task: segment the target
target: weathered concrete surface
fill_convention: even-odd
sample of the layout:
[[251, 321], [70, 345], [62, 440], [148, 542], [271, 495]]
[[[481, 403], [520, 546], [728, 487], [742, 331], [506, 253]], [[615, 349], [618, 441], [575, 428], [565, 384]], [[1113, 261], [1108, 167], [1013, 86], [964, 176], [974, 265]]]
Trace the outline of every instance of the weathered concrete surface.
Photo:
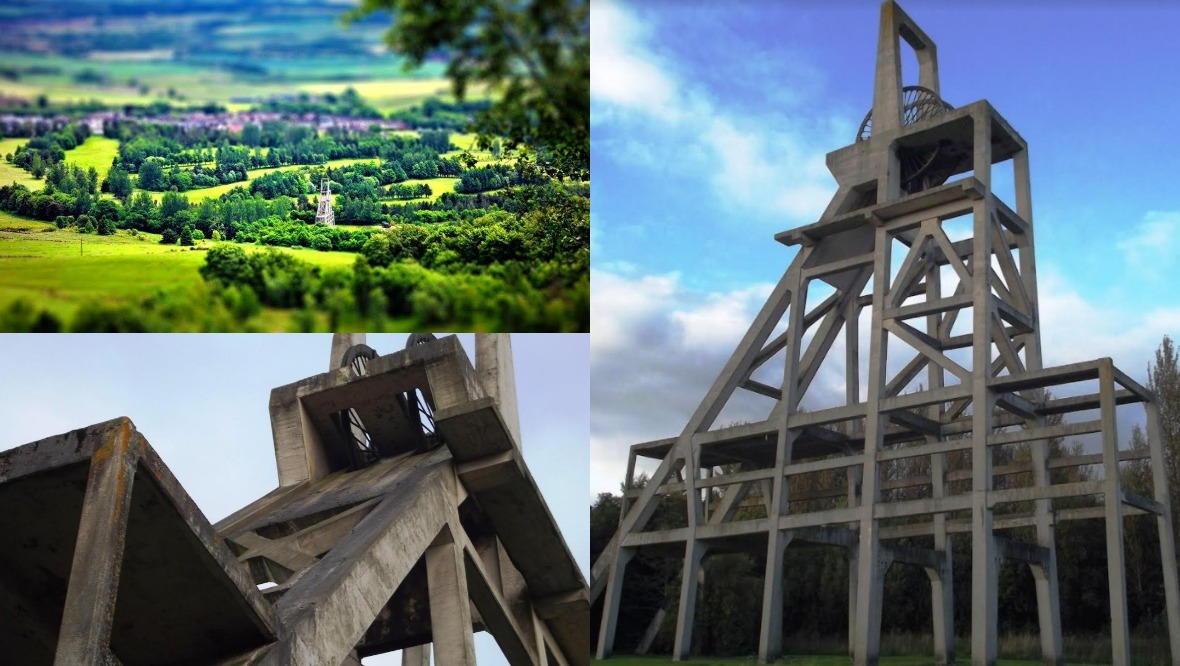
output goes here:
[[[792, 534], [822, 526], [856, 525], [858, 538], [850, 546], [850, 651], [857, 666], [877, 664], [884, 574], [893, 563], [923, 566], [932, 582], [936, 661], [951, 662], [953, 592], [948, 534], [972, 533], [971, 660], [977, 666], [994, 665], [997, 649], [997, 574], [1002, 559], [1015, 559], [1034, 568], [1043, 663], [1062, 663], [1053, 523], [1062, 519], [1105, 518], [1114, 664], [1126, 664], [1129, 658], [1122, 517], [1135, 511], [1157, 515], [1169, 619], [1173, 661], [1180, 664], [1180, 603], [1170, 518], [1160, 495], [1152, 499], [1129, 496], [1117, 485], [1120, 460], [1149, 458], [1157, 480], [1164, 465], [1157, 434], [1148, 433], [1150, 455], [1120, 450], [1114, 414], [1117, 404], [1143, 403], [1151, 425], [1155, 397], [1104, 360], [1042, 369], [1028, 144], [986, 100], [954, 108], [939, 97], [937, 50], [933, 42], [893, 0], [881, 4], [873, 105], [855, 142], [826, 156], [839, 189], [817, 222], [777, 234], [775, 240], [800, 249], [679, 436], [637, 445], [630, 452], [619, 531], [593, 568], [593, 591], [604, 596], [597, 654], [607, 656], [613, 648], [624, 569], [637, 548], [685, 549], [674, 659], [689, 658], [700, 543], [738, 548], [760, 539], [767, 552], [759, 662], [770, 663], [781, 654], [781, 556]], [[844, 402], [799, 410], [799, 402], [842, 333], [844, 340]], [[736, 394], [770, 397], [775, 403], [763, 421], [715, 430], [715, 421]], [[1102, 455], [1050, 457], [1047, 441], [1083, 433], [1102, 433]], [[686, 528], [646, 530], [662, 494], [688, 498]], [[846, 468], [848, 486], [789, 493], [792, 477]], [[1099, 463], [1107, 469], [1103, 481], [1050, 484], [1049, 471]], [[882, 467], [904, 458], [929, 458], [931, 473], [887, 480]], [[993, 164], [1011, 161], [1015, 211], [993, 192]], [[1028, 442], [1031, 457], [1019, 465], [994, 466], [994, 447]], [[1044, 391], [1087, 379], [1100, 385], [1098, 393], [1047, 400]], [[908, 45], [917, 57], [919, 87], [902, 86], [901, 52]], [[636, 456], [661, 460], [644, 488], [632, 488]], [[935, 551], [913, 552], [883, 541], [932, 534]], [[847, 497], [847, 508], [802, 511], [788, 503]], [[769, 386], [752, 376], [784, 355], [781, 386]], [[996, 539], [996, 530], [1035, 526], [1034, 544]], [[1046, 417], [1097, 409], [1101, 419], [1050, 426]], [[1100, 495], [1101, 505], [1053, 510], [1054, 499]], [[955, 219], [971, 223], [972, 237], [953, 242], [945, 224]], [[818, 279], [836, 291], [818, 304], [808, 301], [808, 286]], [[891, 502], [882, 490], [919, 489], [925, 499]], [[1033, 503], [1033, 513], [993, 515], [996, 504]], [[970, 469], [946, 470], [946, 455], [969, 450]], [[734, 508], [758, 503], [768, 517], [737, 518]], [[869, 355], [860, 359], [863, 337], [857, 326], [869, 309]], [[715, 510], [699, 500], [702, 487], [724, 493]], [[505, 468], [508, 461], [488, 456], [482, 469]], [[947, 483], [966, 481], [971, 489], [950, 494]], [[947, 513], [969, 513], [970, 519], [949, 519]], [[923, 517], [903, 526], [894, 518]], [[905, 351], [902, 364], [887, 355]], [[715, 469], [738, 464], [737, 473]]]
[[[453, 336], [372, 360], [363, 376], [337, 369], [273, 391], [270, 403], [281, 486], [211, 527], [142, 437], [125, 418], [0, 453], [0, 500], [19, 511], [0, 516], [0, 530], [23, 538], [0, 544], [0, 642], [19, 663], [224, 664], [352, 664], [367, 655], [434, 643], [439, 664], [474, 663], [472, 631], [489, 630], [513, 666], [588, 664], [588, 610], [585, 583], [519, 452], [519, 437], [505, 421], [499, 402], [513, 405], [510, 348], [499, 342], [487, 357], [496, 396], [488, 398], [478, 375]], [[357, 463], [329, 417], [345, 409], [359, 413], [378, 457]], [[425, 431], [417, 410], [418, 395], [440, 415], [435, 448], [421, 447]], [[406, 658], [419, 660], [425, 650], [411, 650]], [[263, 593], [254, 585], [272, 583]]]
[[218, 662], [253, 652], [274, 640], [279, 621], [243, 569], [150, 446], [127, 419], [118, 419], [0, 453], [0, 500], [6, 508], [0, 515], [0, 570], [0, 640], [6, 662], [25, 664], [99, 663], [111, 657], [124, 664]]

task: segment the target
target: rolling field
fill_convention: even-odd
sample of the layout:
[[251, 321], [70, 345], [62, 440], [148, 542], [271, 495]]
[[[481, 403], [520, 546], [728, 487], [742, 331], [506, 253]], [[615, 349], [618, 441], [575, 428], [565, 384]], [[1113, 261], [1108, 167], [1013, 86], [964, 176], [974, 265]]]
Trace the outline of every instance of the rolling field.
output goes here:
[[[80, 165], [84, 169], [94, 167], [98, 173], [100, 182], [105, 177], [118, 150], [118, 140], [97, 136], [91, 136], [79, 147], [65, 152], [65, 162]], [[40, 190], [45, 182], [35, 178], [28, 172], [4, 161], [0, 161], [0, 185], [15, 183], [22, 184], [32, 190]], [[2, 160], [4, 154], [14, 152], [16, 148], [27, 142], [26, 138], [0, 138], [0, 160]]]
[[[184, 103], [220, 103], [232, 110], [246, 109], [251, 104], [233, 101], [242, 98], [261, 99], [301, 92], [316, 94], [329, 93], [339, 94], [352, 86], [374, 107], [383, 113], [410, 107], [432, 96], [453, 102], [448, 79], [440, 77], [381, 76], [365, 81], [314, 80], [253, 82], [239, 79], [215, 67], [208, 68], [162, 60], [103, 62], [51, 56], [37, 58], [35, 64], [58, 66], [68, 73], [89, 69], [101, 69], [111, 77], [111, 82], [104, 85], [85, 84], [74, 81], [67, 75], [30, 75], [19, 81], [3, 81], [0, 88], [5, 94], [32, 100], [43, 94], [53, 103], [97, 101], [107, 105], [146, 105], [156, 102], [177, 102], [168, 98], [166, 92], [170, 89], [176, 92]], [[479, 99], [486, 95], [480, 86], [468, 91], [467, 99]], [[126, 83], [132, 79], [148, 87], [146, 94]], [[32, 59], [16, 54], [5, 54], [6, 58], [13, 55], [21, 65]], [[326, 79], [340, 71], [330, 69], [320, 72]], [[313, 71], [302, 74], [307, 78], [318, 73]]]
[[29, 140], [25, 138], [2, 138], [0, 142], [0, 185], [16, 183], [24, 185], [32, 189], [39, 189], [42, 185], [42, 181], [36, 179], [28, 172], [9, 163], [3, 159], [4, 155], [15, 152], [16, 148], [25, 144]]
[[[92, 302], [115, 304], [134, 301], [156, 291], [196, 286], [202, 282], [197, 269], [204, 264], [205, 252], [160, 244], [158, 235], [143, 233], [134, 238], [123, 230], [109, 237], [55, 230], [52, 225], [26, 220], [0, 211], [0, 309], [22, 297], [68, 322], [82, 304]], [[352, 266], [357, 254], [344, 252], [321, 252], [309, 249], [278, 248], [307, 262], [324, 268]], [[283, 330], [291, 313], [267, 308], [263, 314], [263, 326]], [[248, 251], [264, 251], [262, 247], [242, 245]], [[197, 247], [211, 248], [213, 241], [202, 241]]]
[[[183, 193], [191, 203], [198, 203], [206, 199], [219, 197], [237, 187], [243, 187], [248, 190], [252, 181], [266, 174], [279, 171], [288, 171], [309, 168], [308, 165], [286, 165], [288, 166], [273, 167], [251, 170], [247, 172], [247, 180], [205, 188], [189, 190]], [[437, 200], [444, 192], [452, 191], [459, 178], [447, 177], [440, 178], [406, 181], [402, 184], [428, 183], [433, 191], [429, 201]], [[334, 167], [339, 167], [362, 162], [375, 162], [376, 158], [347, 158], [328, 161], [325, 166]], [[158, 203], [164, 196], [164, 192], [148, 192]], [[424, 199], [420, 198], [406, 201], [420, 201]]]
[[[848, 657], [840, 655], [808, 656], [794, 655], [784, 657], [773, 663], [785, 666], [851, 666], [852, 660]], [[591, 660], [594, 666], [661, 666], [676, 663], [667, 657], [650, 657], [621, 656], [603, 660]], [[710, 658], [698, 658], [694, 657], [690, 663], [696, 666], [751, 666], [758, 663], [756, 657]], [[931, 666], [932, 657], [897, 656], [882, 656], [879, 660], [880, 666]], [[997, 659], [996, 666], [1038, 666], [1041, 661], [1025, 660]], [[969, 660], [962, 657], [956, 660], [956, 664], [969, 664]]]
[[83, 144], [72, 150], [66, 152], [65, 159], [67, 163], [77, 164], [85, 169], [94, 167], [98, 173], [100, 182], [107, 174], [118, 151], [119, 144], [118, 140], [99, 136], [89, 136]]

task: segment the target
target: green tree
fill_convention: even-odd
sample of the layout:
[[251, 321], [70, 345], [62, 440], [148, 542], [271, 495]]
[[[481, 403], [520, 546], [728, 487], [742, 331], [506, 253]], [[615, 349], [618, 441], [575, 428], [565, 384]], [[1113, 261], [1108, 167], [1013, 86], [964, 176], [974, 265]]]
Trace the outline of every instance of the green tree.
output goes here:
[[33, 177], [39, 179], [45, 175], [45, 167], [40, 152], [33, 152], [30, 163], [29, 170]]
[[[1160, 436], [1162, 441], [1173, 517], [1180, 516], [1180, 362], [1173, 341], [1165, 335], [1156, 351], [1154, 364], [1149, 364], [1147, 371], [1147, 386], [1156, 396], [1160, 419]], [[1174, 518], [1174, 530], [1176, 525]]]
[[120, 166], [115, 166], [109, 171], [107, 179], [110, 193], [126, 205], [133, 193], [133, 185], [127, 171]]
[[148, 158], [140, 165], [139, 174], [138, 185], [140, 189], [155, 191], [162, 191], [165, 187], [165, 181], [163, 167], [163, 160], [156, 158]]
[[93, 208], [93, 212], [96, 222], [96, 227], [98, 235], [113, 235], [120, 219], [121, 212], [117, 203], [108, 199], [100, 199]]
[[176, 217], [179, 212], [188, 210], [189, 204], [187, 197], [182, 194], [174, 192], [166, 192], [162, 198], [160, 204], [160, 216], [165, 222]]
[[379, 10], [390, 10], [394, 21], [384, 38], [393, 50], [408, 57], [408, 67], [419, 67], [433, 54], [444, 50], [451, 58], [447, 69], [456, 97], [462, 100], [470, 84], [485, 84], [497, 95], [495, 103], [476, 115], [475, 130], [482, 135], [481, 145], [489, 148], [495, 137], [504, 137], [509, 148], [522, 144], [532, 147], [549, 173], [584, 179], [589, 178], [589, 2], [584, 0], [361, 0], [361, 6], [347, 16], [354, 19]]
[[194, 244], [191, 225], [185, 225], [181, 230], [179, 236], [179, 243], [183, 246], [191, 246]]

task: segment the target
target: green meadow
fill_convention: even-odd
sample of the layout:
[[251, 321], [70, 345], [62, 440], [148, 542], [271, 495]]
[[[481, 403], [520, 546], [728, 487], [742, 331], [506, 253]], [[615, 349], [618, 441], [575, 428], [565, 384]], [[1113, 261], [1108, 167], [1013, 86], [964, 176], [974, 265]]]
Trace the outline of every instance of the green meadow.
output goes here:
[[[620, 656], [601, 661], [597, 660], [590, 661], [596, 666], [655, 666], [670, 665], [674, 663], [687, 663], [693, 666], [752, 666], [758, 663], [755, 657], [716, 658], [708, 657], [695, 657], [689, 662], [673, 662], [669, 657], [648, 657]], [[783, 666], [850, 666], [853, 662], [849, 657], [840, 655], [807, 656], [801, 655], [784, 656], [774, 663]], [[902, 656], [881, 656], [878, 662], [881, 666], [932, 666], [932, 659], [928, 657]], [[997, 666], [1039, 666], [1042, 662], [1033, 660], [1022, 660], [1000, 659], [996, 661]], [[955, 664], [970, 664], [969, 660], [957, 659]]]
[[[56, 229], [52, 224], [26, 220], [0, 211], [0, 310], [20, 298], [47, 309], [67, 322], [84, 303], [94, 302], [115, 305], [134, 302], [155, 292], [198, 287], [203, 281], [198, 272], [205, 259], [205, 251], [216, 243], [200, 240], [194, 249], [160, 244], [158, 234], [139, 233], [135, 236], [122, 229], [112, 236], [100, 236]], [[278, 248], [307, 262], [324, 268], [353, 266], [357, 254], [345, 252], [323, 252], [302, 248]], [[261, 327], [284, 331], [288, 326], [291, 312], [266, 308], [261, 318]], [[242, 245], [248, 251], [263, 251], [262, 246]]]
[[[80, 165], [84, 169], [94, 167], [98, 173], [100, 181], [106, 176], [117, 153], [119, 144], [117, 140], [99, 136], [91, 136], [81, 145], [65, 153], [64, 162]], [[30, 173], [3, 160], [4, 155], [15, 152], [16, 148], [25, 144], [29, 140], [25, 138], [2, 138], [0, 142], [0, 167], [0, 185], [15, 183], [24, 185], [30, 189], [41, 189], [44, 180], [34, 178]]]
[[0, 185], [15, 183], [24, 185], [32, 189], [40, 189], [41, 181], [33, 177], [30, 173], [7, 162], [3, 157], [8, 154], [14, 154], [17, 148], [24, 145], [29, 139], [23, 138], [1, 138], [0, 143]]

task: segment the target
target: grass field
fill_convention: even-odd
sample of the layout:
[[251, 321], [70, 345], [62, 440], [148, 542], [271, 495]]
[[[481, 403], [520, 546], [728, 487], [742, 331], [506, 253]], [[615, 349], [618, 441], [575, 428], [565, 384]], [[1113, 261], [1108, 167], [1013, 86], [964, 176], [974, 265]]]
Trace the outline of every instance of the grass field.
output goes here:
[[30, 173], [11, 164], [4, 160], [4, 155], [15, 152], [18, 147], [23, 145], [29, 140], [25, 138], [2, 138], [0, 142], [0, 185], [16, 183], [24, 185], [32, 189], [40, 189], [42, 181], [34, 178]]
[[[80, 146], [65, 153], [65, 162], [80, 165], [84, 169], [93, 167], [98, 171], [100, 183], [110, 169], [113, 158], [118, 154], [118, 140], [97, 136], [91, 136]], [[35, 178], [28, 172], [4, 161], [0, 161], [0, 184], [19, 183], [33, 190], [37, 190], [43, 187], [44, 181]], [[16, 148], [27, 142], [26, 138], [0, 138], [0, 160], [5, 154], [15, 152]]]
[[[119, 69], [119, 73], [108, 72], [115, 82], [109, 86], [80, 84], [63, 75], [25, 77], [20, 81], [4, 81], [3, 90], [8, 95], [32, 99], [44, 94], [53, 103], [97, 101], [110, 106], [147, 105], [158, 101], [173, 102], [165, 94], [169, 88], [184, 97], [182, 103], [222, 103], [232, 110], [247, 108], [249, 104], [231, 102], [233, 98], [261, 99], [300, 92], [319, 94], [327, 92], [339, 94], [349, 87], [355, 88], [373, 106], [383, 113], [411, 107], [432, 96], [452, 101], [449, 80], [442, 78], [383, 77], [365, 81], [347, 81], [253, 82], [237, 79], [221, 70], [161, 61], [96, 62], [58, 57], [40, 59], [39, 64], [67, 63], [65, 71], [74, 72], [86, 67], [99, 67], [105, 70]], [[149, 87], [146, 94], [124, 83], [130, 77]], [[480, 87], [468, 92], [468, 99], [478, 99], [484, 95]]]
[[111, 166], [113, 160], [118, 153], [119, 144], [118, 140], [100, 136], [89, 136], [84, 143], [76, 148], [65, 153], [65, 162], [75, 164], [85, 169], [93, 167], [98, 171], [100, 181], [105, 177]]
[[[838, 655], [810, 656], [793, 655], [784, 657], [775, 663], [785, 666], [849, 666], [853, 663], [849, 657]], [[594, 660], [590, 662], [596, 666], [652, 666], [669, 665], [676, 663], [667, 657], [643, 657], [621, 656], [602, 661]], [[713, 658], [694, 658], [686, 663], [695, 666], [744, 666], [757, 664], [757, 657]], [[878, 663], [882, 666], [932, 666], [932, 657], [894, 656], [882, 656]], [[1030, 660], [1012, 660], [1000, 659], [996, 661], [997, 666], [1039, 666], [1040, 661]], [[956, 660], [956, 664], [970, 664], [968, 659], [961, 657]]]
[[[22, 297], [68, 322], [80, 306], [89, 302], [116, 304], [134, 301], [156, 291], [195, 286], [201, 282], [198, 270], [204, 263], [206, 253], [172, 245], [160, 245], [158, 235], [141, 233], [136, 238], [122, 230], [110, 237], [46, 229], [52, 225], [26, 220], [0, 211], [0, 309]], [[352, 267], [357, 254], [344, 252], [323, 252], [302, 248], [279, 248], [311, 264], [323, 267]], [[285, 329], [291, 313], [267, 308], [262, 318], [264, 326], [280, 330]], [[248, 251], [264, 251], [262, 247], [242, 245]], [[213, 242], [204, 240], [198, 246], [211, 247]]]
[[[295, 170], [307, 168], [307, 165], [288, 165], [284, 166], [256, 169], [248, 171], [246, 180], [206, 188], [194, 189], [181, 193], [187, 196], [190, 202], [197, 203], [206, 199], [219, 197], [237, 187], [243, 187], [248, 190], [251, 182], [264, 175], [274, 172]], [[344, 159], [332, 160], [325, 164], [331, 167], [338, 167], [363, 162], [375, 161], [375, 158], [348, 158]], [[158, 202], [163, 198], [164, 192], [149, 192], [155, 201]]]
[[[189, 190], [183, 193], [191, 203], [198, 203], [206, 199], [219, 197], [237, 187], [243, 187], [248, 190], [252, 181], [266, 174], [278, 171], [289, 171], [310, 168], [306, 165], [287, 165], [287, 166], [263, 168], [248, 171], [247, 180], [205, 188]], [[445, 192], [453, 191], [458, 178], [448, 177], [406, 181], [402, 184], [428, 183], [433, 193], [428, 199], [432, 201], [436, 200]], [[328, 161], [326, 165], [330, 167], [339, 167], [362, 162], [375, 162], [376, 158], [347, 158]], [[158, 202], [163, 198], [164, 192], [148, 192]], [[426, 199], [420, 198], [406, 201], [421, 201]]]

